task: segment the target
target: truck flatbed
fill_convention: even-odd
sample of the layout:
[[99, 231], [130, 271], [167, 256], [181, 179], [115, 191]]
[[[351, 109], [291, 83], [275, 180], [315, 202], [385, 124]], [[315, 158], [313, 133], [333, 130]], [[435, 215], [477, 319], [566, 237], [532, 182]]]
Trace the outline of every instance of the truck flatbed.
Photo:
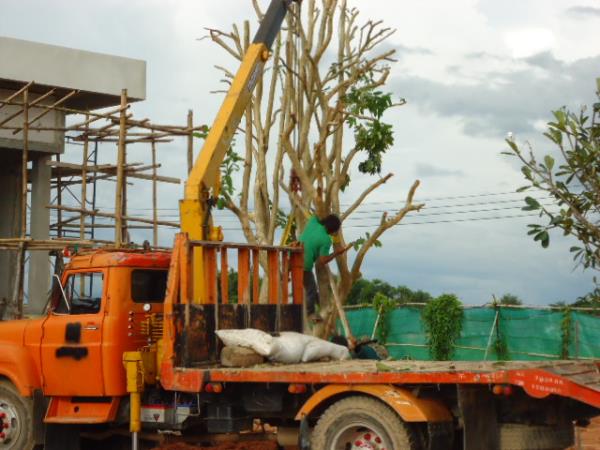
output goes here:
[[163, 366], [163, 383], [176, 385], [178, 389], [194, 392], [199, 391], [203, 384], [210, 382], [261, 382], [265, 383], [344, 384], [397, 384], [401, 385], [422, 384], [486, 384], [513, 385], [523, 388], [527, 394], [535, 398], [543, 398], [553, 394], [574, 399], [595, 407], [600, 408], [600, 370], [598, 362], [569, 360], [549, 361], [478, 362], [456, 361], [447, 362], [350, 360], [282, 365], [283, 364], [266, 364], [245, 368], [227, 368], [219, 366], [208, 366], [200, 368], [171, 368]]

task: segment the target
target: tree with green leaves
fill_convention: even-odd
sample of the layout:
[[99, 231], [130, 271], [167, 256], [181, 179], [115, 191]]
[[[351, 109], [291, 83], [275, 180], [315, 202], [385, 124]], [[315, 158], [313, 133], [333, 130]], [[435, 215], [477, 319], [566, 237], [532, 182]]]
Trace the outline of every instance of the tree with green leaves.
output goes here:
[[429, 301], [433, 298], [430, 293], [420, 290], [414, 291], [405, 286], [394, 286], [384, 281], [377, 279], [370, 280], [362, 278], [354, 283], [347, 297], [346, 303], [352, 305], [372, 305], [377, 295], [382, 295], [388, 298], [398, 305], [409, 303], [425, 303]]
[[513, 294], [507, 293], [503, 295], [502, 295], [498, 301], [498, 304], [503, 305], [516, 306], [523, 305], [523, 301], [517, 296]]
[[443, 294], [438, 297], [427, 304], [423, 310], [422, 315], [423, 321], [427, 335], [427, 340], [431, 356], [435, 360], [451, 360], [454, 353], [454, 347], [456, 340], [460, 337], [464, 313], [462, 305], [460, 301], [455, 295], [449, 294]]
[[[349, 7], [346, 0], [308, 0], [294, 5], [287, 16], [285, 26], [273, 46], [273, 52], [263, 76], [257, 82], [252, 102], [248, 107], [232, 152], [240, 156], [231, 156], [223, 168], [220, 206], [235, 213], [247, 242], [255, 244], [274, 244], [276, 230], [285, 223], [287, 214], [281, 210], [290, 208], [298, 231], [303, 229], [309, 215], [316, 213], [320, 218], [334, 212], [344, 222], [359, 208], [371, 193], [389, 181], [393, 174], [384, 172], [384, 155], [392, 149], [394, 142], [392, 125], [383, 120], [386, 112], [405, 103], [403, 99], [394, 100], [384, 87], [389, 76], [395, 50], [384, 44], [396, 30], [385, 27], [381, 21], [361, 20], [358, 9]], [[354, 282], [361, 278], [361, 267], [368, 251], [381, 245], [380, 237], [408, 214], [425, 206], [413, 201], [419, 182], [415, 180], [392, 211], [384, 213], [377, 224], [356, 242], [356, 252], [350, 263], [347, 253], [336, 258], [339, 276], [332, 282], [338, 296], [344, 302]], [[250, 44], [250, 22], [246, 21], [240, 28], [235, 24], [230, 32], [210, 30], [210, 38], [238, 62]], [[354, 195], [350, 205], [343, 205], [342, 196], [350, 184], [352, 175], [371, 177], [372, 183]], [[329, 280], [327, 271], [317, 269], [323, 305], [328, 306]], [[219, 67], [228, 83], [234, 74], [223, 65]], [[232, 182], [238, 167], [240, 184], [237, 193]], [[252, 1], [259, 19], [264, 14], [257, 1]], [[344, 244], [343, 230], [339, 237], [340, 245]]]
[[510, 150], [507, 154], [518, 157], [522, 164], [522, 172], [528, 183], [518, 191], [533, 190], [548, 195], [553, 201], [549, 207], [532, 196], [526, 196], [523, 211], [536, 211], [545, 222], [528, 225], [530, 235], [545, 248], [549, 246], [550, 240], [549, 230], [560, 229], [565, 236], [573, 236], [579, 241], [578, 245], [574, 245], [570, 249], [576, 262], [585, 268], [600, 269], [600, 122], [600, 79], [598, 79], [597, 102], [590, 107], [584, 107], [577, 113], [570, 111], [564, 107], [553, 112], [554, 120], [548, 123], [548, 128], [544, 135], [556, 146], [556, 152], [539, 157], [531, 148], [524, 150], [512, 139], [507, 140]]

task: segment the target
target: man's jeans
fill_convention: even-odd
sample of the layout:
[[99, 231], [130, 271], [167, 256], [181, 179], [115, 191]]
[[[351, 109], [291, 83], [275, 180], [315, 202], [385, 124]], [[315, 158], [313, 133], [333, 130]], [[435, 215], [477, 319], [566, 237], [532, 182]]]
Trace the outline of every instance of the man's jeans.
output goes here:
[[319, 294], [317, 284], [314, 275], [312, 271], [304, 271], [303, 281], [305, 298], [306, 308], [307, 314], [309, 316], [315, 312], [315, 305], [319, 303]]

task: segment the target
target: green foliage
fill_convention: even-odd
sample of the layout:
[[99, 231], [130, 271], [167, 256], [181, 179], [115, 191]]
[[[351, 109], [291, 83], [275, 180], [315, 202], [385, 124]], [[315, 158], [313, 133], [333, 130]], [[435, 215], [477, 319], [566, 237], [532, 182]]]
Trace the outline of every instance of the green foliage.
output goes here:
[[462, 329], [463, 313], [462, 304], [455, 295], [449, 294], [444, 294], [429, 302], [425, 307], [422, 313], [423, 321], [427, 334], [430, 353], [434, 360], [451, 360], [454, 350], [454, 343], [459, 338]]
[[519, 192], [534, 188], [553, 199], [551, 206], [545, 205], [530, 196], [526, 196], [523, 211], [537, 211], [540, 217], [546, 220], [542, 223], [530, 224], [528, 234], [544, 248], [548, 247], [550, 243], [549, 231], [555, 229], [561, 230], [565, 236], [569, 235], [575, 237], [580, 243], [569, 248], [574, 260], [585, 268], [600, 269], [600, 227], [596, 218], [600, 210], [600, 87], [596, 95], [598, 100], [590, 109], [583, 107], [577, 114], [563, 107], [553, 112], [554, 120], [550, 122], [544, 136], [550, 140], [556, 149], [553, 155], [548, 155], [538, 158], [533, 151], [522, 151], [514, 140], [506, 140], [509, 147], [507, 154], [518, 157], [523, 165], [521, 170], [528, 184], [519, 189]]
[[[229, 269], [228, 276], [228, 299], [229, 303], [238, 304], [238, 273], [233, 269]], [[217, 284], [217, 291], [219, 298], [221, 295], [221, 283], [219, 282]], [[220, 281], [221, 272], [219, 270], [217, 276]]]
[[397, 307], [397, 303], [393, 300], [380, 292], [378, 292], [373, 299], [372, 306], [379, 315], [379, 319], [376, 331], [376, 337], [379, 342], [383, 344], [387, 343], [387, 339], [389, 334], [389, 314]]
[[569, 347], [570, 345], [573, 326], [573, 322], [571, 312], [571, 308], [565, 307], [562, 312], [563, 316], [561, 323], [561, 346], [560, 351], [561, 359], [569, 359]]
[[[356, 149], [366, 154], [366, 159], [359, 163], [358, 169], [362, 173], [373, 175], [381, 173], [382, 157], [394, 144], [394, 139], [392, 125], [381, 121], [384, 112], [393, 105], [391, 94], [382, 92], [372, 87], [367, 76], [361, 84], [350, 89], [345, 98], [346, 108], [348, 115], [346, 122], [353, 131]], [[350, 181], [346, 179], [345, 184]]]
[[369, 280], [362, 278], [354, 283], [347, 297], [346, 304], [351, 305], [372, 305], [377, 294], [381, 294], [389, 298], [397, 304], [414, 303], [425, 303], [431, 300], [432, 296], [428, 293], [420, 290], [414, 291], [405, 286], [397, 286], [395, 287], [388, 283], [379, 279]]
[[510, 305], [515, 306], [522, 305], [523, 303], [521, 299], [517, 296], [509, 293], [507, 293], [501, 296], [498, 303], [501, 305]]
[[494, 342], [494, 350], [496, 357], [498, 361], [506, 361], [510, 359], [509, 355], [508, 348], [505, 337], [499, 332], [496, 335]]
[[[240, 170], [240, 164], [244, 159], [238, 154], [234, 150], [232, 145], [227, 152], [220, 166], [221, 174], [221, 188], [219, 196], [216, 203], [217, 208], [221, 210], [225, 208], [227, 201], [235, 194], [235, 187], [233, 181], [234, 174]], [[208, 136], [209, 128], [207, 127], [198, 132], [194, 132], [193, 136], [200, 139], [204, 139]]]
[[[496, 357], [498, 361], [506, 361], [510, 359], [507, 342], [505, 336], [502, 334], [500, 325], [501, 317], [501, 309], [495, 304], [496, 315], [497, 313], [497, 319], [495, 322], [495, 334], [493, 346]], [[497, 304], [521, 304], [519, 299], [515, 296], [510, 294], [506, 294], [501, 297], [501, 301]], [[502, 303], [503, 298], [505, 301], [512, 302], [517, 301], [520, 303]]]
[[[364, 237], [357, 238], [354, 242], [354, 248], [355, 250], [359, 250], [371, 236], [370, 232], [366, 232]], [[381, 247], [382, 245], [381, 241], [377, 240], [375, 240], [373, 244], [374, 247]]]
[[230, 147], [221, 165], [221, 190], [219, 198], [217, 200], [217, 209], [224, 209], [227, 202], [235, 193], [235, 189], [233, 181], [233, 176], [240, 168], [240, 163], [244, 160]]

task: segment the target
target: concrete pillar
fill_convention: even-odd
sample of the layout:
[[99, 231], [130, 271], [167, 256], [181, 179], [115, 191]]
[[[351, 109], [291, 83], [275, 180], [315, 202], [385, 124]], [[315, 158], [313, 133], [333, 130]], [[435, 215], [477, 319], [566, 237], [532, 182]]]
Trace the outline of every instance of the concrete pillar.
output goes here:
[[[37, 158], [33, 160], [31, 174], [31, 202], [30, 231], [32, 239], [49, 240], [50, 210], [46, 207], [50, 202], [50, 188], [51, 168], [46, 163], [51, 159], [50, 155], [39, 154]], [[27, 314], [41, 314], [46, 303], [50, 286], [50, 268], [49, 255], [47, 251], [30, 251], [28, 283], [28, 295]]]
[[[0, 238], [10, 238], [17, 237], [20, 231], [21, 203], [21, 153], [16, 151], [0, 148]], [[13, 251], [0, 251], [0, 304], [4, 303], [3, 300], [11, 301], [12, 299], [15, 282], [15, 276], [17, 260], [17, 253]]]

